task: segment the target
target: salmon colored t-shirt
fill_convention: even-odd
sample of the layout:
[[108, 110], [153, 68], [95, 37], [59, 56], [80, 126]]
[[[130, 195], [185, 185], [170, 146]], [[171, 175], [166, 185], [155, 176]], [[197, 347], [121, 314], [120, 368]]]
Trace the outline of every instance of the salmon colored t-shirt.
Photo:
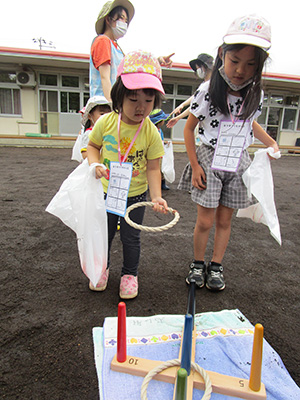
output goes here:
[[99, 35], [94, 41], [92, 44], [91, 49], [91, 54], [93, 62], [95, 68], [98, 69], [102, 64], [107, 63], [111, 64], [111, 42], [117, 49], [117, 44], [113, 41], [110, 40], [107, 36], [103, 35]]

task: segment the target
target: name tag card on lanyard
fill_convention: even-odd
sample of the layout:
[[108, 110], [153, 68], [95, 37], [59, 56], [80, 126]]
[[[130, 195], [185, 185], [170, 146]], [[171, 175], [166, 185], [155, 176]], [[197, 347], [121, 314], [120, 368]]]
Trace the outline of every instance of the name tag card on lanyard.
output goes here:
[[211, 168], [215, 170], [219, 170], [231, 172], [236, 172], [238, 168], [244, 148], [247, 135], [250, 131], [250, 122], [246, 121], [238, 120], [234, 122], [230, 121], [221, 121], [220, 126], [217, 142], [212, 163]]
[[110, 162], [110, 175], [109, 184], [106, 201], [106, 209], [107, 211], [121, 216], [125, 216], [126, 211], [127, 207], [127, 201], [128, 195], [132, 174], [132, 163], [128, 163]]
[[237, 116], [236, 118], [233, 117], [228, 97], [227, 98], [227, 103], [231, 121], [223, 120], [221, 121], [215, 150], [211, 168], [215, 170], [220, 170], [230, 172], [236, 172], [238, 168], [244, 148], [247, 135], [250, 131], [250, 121], [239, 120], [238, 117], [240, 116], [245, 103], [245, 98], [243, 101]]
[[135, 141], [141, 130], [144, 120], [142, 120], [137, 131], [123, 158], [121, 155], [120, 140], [121, 112], [118, 118], [118, 154], [119, 162], [110, 162], [110, 172], [109, 185], [107, 193], [106, 204], [106, 211], [125, 217], [127, 206], [127, 201], [132, 174], [133, 167], [132, 163], [125, 162], [132, 147]]

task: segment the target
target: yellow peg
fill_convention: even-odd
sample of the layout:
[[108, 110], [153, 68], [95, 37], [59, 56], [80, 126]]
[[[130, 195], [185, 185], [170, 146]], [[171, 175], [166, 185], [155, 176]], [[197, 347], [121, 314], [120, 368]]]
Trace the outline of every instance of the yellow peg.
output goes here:
[[263, 332], [264, 330], [262, 324], [256, 324], [255, 327], [253, 344], [252, 357], [250, 376], [249, 384], [249, 388], [254, 391], [259, 391], [261, 387], [261, 372], [262, 366], [263, 344]]

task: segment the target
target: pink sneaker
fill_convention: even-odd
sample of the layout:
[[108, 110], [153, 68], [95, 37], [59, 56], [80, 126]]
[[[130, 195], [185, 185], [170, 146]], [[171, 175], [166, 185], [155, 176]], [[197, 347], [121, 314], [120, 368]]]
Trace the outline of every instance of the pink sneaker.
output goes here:
[[130, 299], [135, 298], [138, 294], [138, 281], [137, 276], [129, 275], [125, 275], [121, 277], [120, 288], [119, 296], [123, 299]]
[[90, 281], [89, 283], [89, 286], [90, 290], [97, 291], [103, 291], [106, 289], [109, 275], [109, 269], [106, 269], [102, 274], [95, 288]]

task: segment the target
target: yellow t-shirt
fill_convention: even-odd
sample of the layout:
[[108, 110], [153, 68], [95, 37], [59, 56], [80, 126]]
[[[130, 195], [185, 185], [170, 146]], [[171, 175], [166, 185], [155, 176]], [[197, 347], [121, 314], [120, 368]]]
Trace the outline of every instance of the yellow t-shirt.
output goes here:
[[[147, 166], [147, 160], [157, 159], [164, 155], [164, 149], [160, 135], [156, 127], [147, 116], [144, 122], [142, 128], [131, 149], [128, 155], [126, 162], [131, 162], [133, 166], [132, 178], [129, 190], [129, 197], [136, 196], [145, 192], [148, 188], [146, 172]], [[110, 170], [110, 161], [119, 161], [118, 156], [118, 114], [113, 111], [99, 118], [88, 138], [98, 146], [102, 146], [100, 153], [100, 161]], [[124, 156], [140, 125], [129, 125], [121, 121], [120, 128], [120, 143], [121, 155]], [[102, 178], [104, 192], [107, 192], [108, 186], [108, 179]]]

